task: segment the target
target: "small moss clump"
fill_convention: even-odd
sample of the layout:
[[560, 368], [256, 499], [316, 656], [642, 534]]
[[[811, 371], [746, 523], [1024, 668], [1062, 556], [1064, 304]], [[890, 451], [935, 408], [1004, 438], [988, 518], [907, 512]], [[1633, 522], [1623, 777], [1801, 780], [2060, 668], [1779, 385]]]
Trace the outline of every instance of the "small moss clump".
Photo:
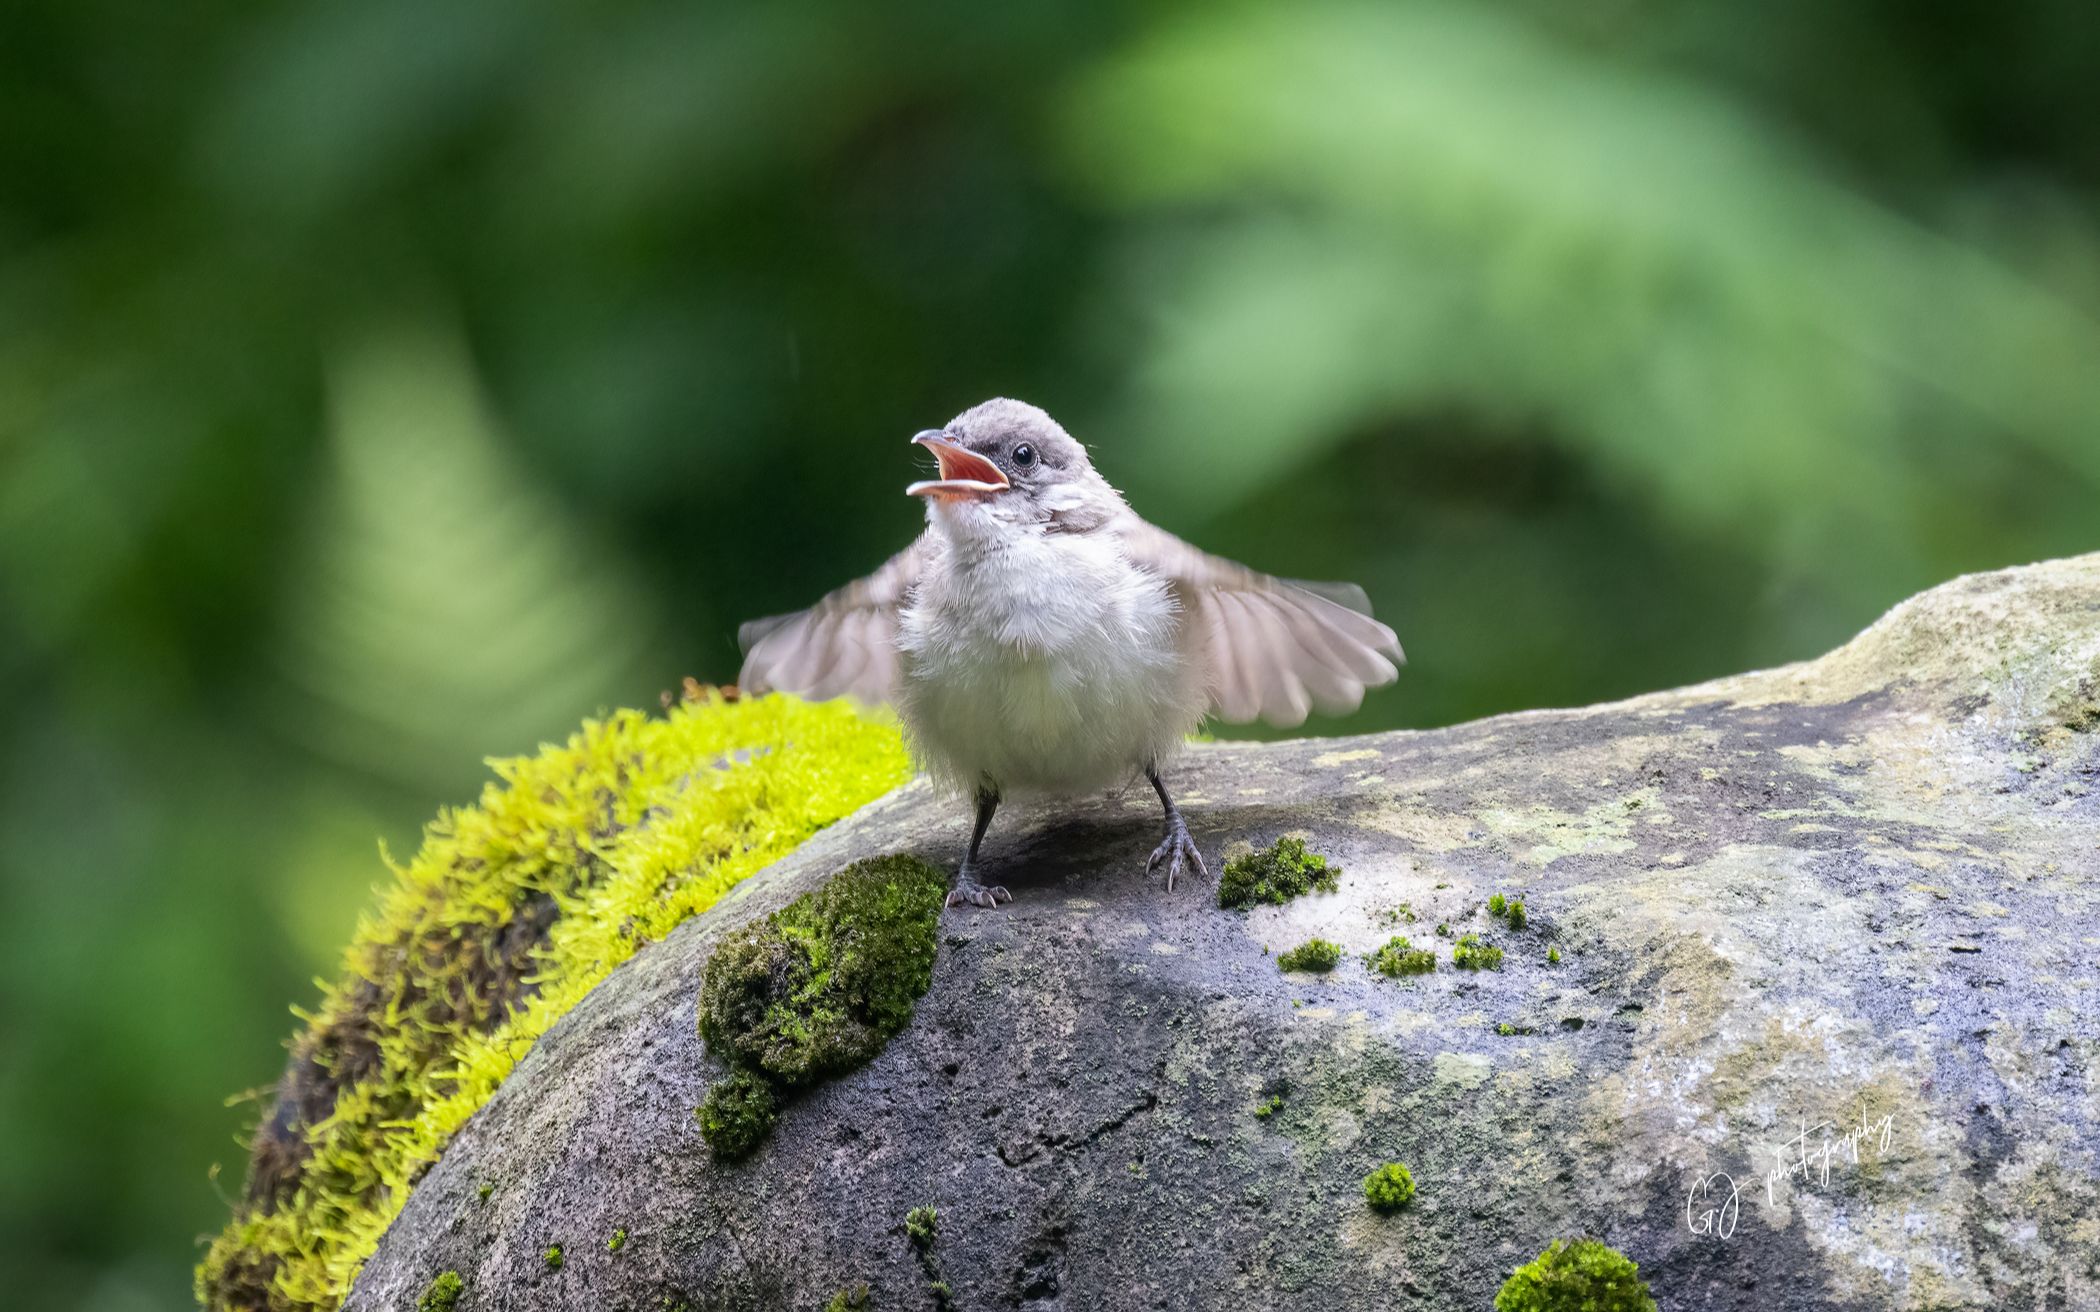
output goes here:
[[1259, 903], [1280, 904], [1313, 890], [1337, 892], [1340, 866], [1330, 864], [1324, 856], [1307, 851], [1302, 840], [1286, 836], [1277, 840], [1269, 849], [1234, 857], [1226, 864], [1218, 885], [1218, 905], [1225, 908], [1242, 908]]
[[416, 1305], [417, 1312], [454, 1312], [464, 1288], [464, 1282], [457, 1272], [448, 1270], [435, 1277], [420, 1297]]
[[1254, 1109], [1254, 1115], [1260, 1119], [1267, 1119], [1282, 1108], [1284, 1104], [1284, 1098], [1280, 1095], [1276, 1095], [1257, 1103]]
[[1561, 955], [1557, 946], [1553, 946], [1548, 949], [1547, 960], [1549, 964], [1559, 964], [1561, 960]]
[[1385, 1164], [1365, 1177], [1363, 1187], [1367, 1202], [1373, 1210], [1383, 1213], [1395, 1211], [1410, 1202], [1415, 1194], [1415, 1185], [1410, 1171], [1405, 1165], [1396, 1162]]
[[824, 1312], [856, 1312], [869, 1306], [869, 1287], [864, 1283], [858, 1283], [850, 1287], [838, 1290], [826, 1304]]
[[938, 1212], [930, 1205], [913, 1208], [906, 1218], [906, 1233], [926, 1282], [927, 1292], [937, 1312], [947, 1312], [954, 1307], [952, 1291], [943, 1274], [940, 1263], [933, 1250], [937, 1235]]
[[549, 1247], [544, 1254], [545, 1265], [550, 1269], [560, 1270], [564, 1263], [564, 1258], [562, 1246], [558, 1244]]
[[1370, 956], [1369, 963], [1374, 970], [1389, 977], [1399, 977], [1434, 972], [1437, 956], [1430, 950], [1415, 948], [1406, 936], [1395, 936]]
[[616, 1227], [608, 1239], [606, 1245], [608, 1252], [618, 1252], [624, 1247], [628, 1232], [624, 1227]]
[[778, 1117], [778, 1103], [772, 1083], [746, 1070], [736, 1069], [715, 1083], [695, 1113], [704, 1139], [718, 1159], [732, 1162], [747, 1156], [767, 1137]]
[[937, 1209], [930, 1205], [922, 1205], [911, 1210], [906, 1217], [906, 1234], [913, 1247], [922, 1251], [930, 1249], [937, 1238], [938, 1220]]
[[1277, 960], [1280, 969], [1285, 971], [1330, 972], [1338, 963], [1342, 955], [1339, 945], [1324, 939], [1314, 938], [1279, 956]]
[[1506, 919], [1508, 925], [1511, 930], [1522, 930], [1526, 924], [1526, 910], [1522, 899], [1509, 899], [1500, 893], [1495, 893], [1489, 898], [1487, 906], [1491, 916]]
[[1453, 965], [1461, 969], [1474, 970], [1500, 970], [1503, 957], [1503, 949], [1483, 942], [1476, 934], [1467, 934], [1458, 939], [1453, 949]]
[[1495, 1297], [1495, 1312], [1657, 1312], [1657, 1305], [1638, 1274], [1638, 1265], [1620, 1253], [1593, 1238], [1573, 1241], [1556, 1240], [1533, 1261], [1515, 1269]]

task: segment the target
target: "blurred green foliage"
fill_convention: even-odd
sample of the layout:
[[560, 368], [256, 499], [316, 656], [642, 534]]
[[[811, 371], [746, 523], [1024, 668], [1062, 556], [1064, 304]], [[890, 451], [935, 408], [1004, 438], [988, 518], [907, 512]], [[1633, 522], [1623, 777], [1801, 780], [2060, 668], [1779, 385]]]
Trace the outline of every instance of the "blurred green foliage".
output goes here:
[[1820, 651], [1905, 594], [1957, 572], [2092, 548], [2100, 536], [2100, 118], [2090, 112], [2100, 10], [2066, 0], [2005, 7], [1615, 0], [1426, 5], [1080, 4], [692, 7], [638, 0], [136, 5], [17, 0], [0, 13], [0, 1110], [0, 1250], [23, 1307], [179, 1307], [198, 1236], [224, 1219], [205, 1170], [241, 1159], [223, 1094], [275, 1077], [287, 1001], [308, 998], [380, 870], [373, 837], [405, 849], [436, 802], [470, 796], [483, 754], [522, 751], [602, 705], [643, 703], [684, 674], [730, 678], [737, 620], [794, 606], [881, 559], [915, 531], [905, 437], [993, 393], [1025, 396], [1064, 418], [1144, 513], [1210, 547], [1291, 576], [1356, 578], [1401, 632], [1414, 664], [1349, 727], [1440, 723], [1513, 707], [1597, 699]]

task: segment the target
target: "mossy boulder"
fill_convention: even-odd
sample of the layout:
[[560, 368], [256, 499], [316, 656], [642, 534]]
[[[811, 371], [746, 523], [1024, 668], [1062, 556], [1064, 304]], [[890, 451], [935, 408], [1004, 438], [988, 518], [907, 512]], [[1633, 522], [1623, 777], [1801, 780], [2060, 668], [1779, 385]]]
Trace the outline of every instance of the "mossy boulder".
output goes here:
[[[1187, 817], [1207, 854], [1293, 835], [1343, 869], [1335, 891], [1226, 912], [1201, 887], [1168, 894], [1142, 870], [1159, 822], [1148, 791], [1004, 814], [983, 855], [1015, 903], [945, 914], [930, 986], [908, 1023], [862, 1067], [807, 1088], [747, 1159], [718, 1161], [693, 1113], [731, 1066], [699, 1038], [700, 981], [716, 948], [864, 857], [907, 852], [948, 867], [966, 838], [967, 810], [912, 784], [827, 829], [624, 962], [548, 1029], [421, 1178], [349, 1294], [350, 1312], [409, 1308], [440, 1271], [464, 1277], [462, 1307], [813, 1308], [865, 1284], [871, 1306], [929, 1307], [929, 1275], [904, 1226], [914, 1207], [938, 1207], [940, 1277], [959, 1308], [1489, 1308], [1512, 1274], [1561, 1240], [1594, 1239], [1627, 1258], [1660, 1305], [1742, 1312], [2100, 1306], [2100, 597], [2099, 556], [1963, 579], [1910, 602], [1824, 659], [1597, 708], [1516, 715], [1433, 732], [1193, 749], [1175, 771]], [[1387, 977], [1365, 962], [1411, 916], [1501, 948], [1501, 969]], [[1320, 937], [1345, 951], [1330, 975], [1283, 974], [1264, 949]], [[1417, 1192], [1391, 1215], [1367, 1207], [1366, 1174], [1405, 1161]], [[630, 1236], [618, 1253], [582, 1240], [618, 1226]], [[567, 1240], [559, 1271], [541, 1254]]]

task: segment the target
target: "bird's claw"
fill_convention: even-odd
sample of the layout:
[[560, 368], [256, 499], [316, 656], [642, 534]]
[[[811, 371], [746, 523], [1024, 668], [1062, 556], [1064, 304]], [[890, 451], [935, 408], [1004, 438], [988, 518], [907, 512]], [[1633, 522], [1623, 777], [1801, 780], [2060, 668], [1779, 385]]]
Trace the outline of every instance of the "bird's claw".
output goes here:
[[995, 908], [1002, 902], [1011, 902], [1014, 898], [1004, 886], [982, 884], [971, 878], [964, 877], [958, 880], [947, 896], [944, 906], [953, 907], [966, 903], [981, 908]]
[[1208, 871], [1202, 855], [1185, 824], [1177, 820], [1169, 824], [1165, 837], [1152, 854], [1147, 864], [1148, 873], [1158, 869], [1162, 862], [1166, 863], [1167, 876], [1166, 883], [1167, 891], [1173, 891], [1176, 880], [1186, 866], [1191, 865], [1198, 874], [1208, 880]]

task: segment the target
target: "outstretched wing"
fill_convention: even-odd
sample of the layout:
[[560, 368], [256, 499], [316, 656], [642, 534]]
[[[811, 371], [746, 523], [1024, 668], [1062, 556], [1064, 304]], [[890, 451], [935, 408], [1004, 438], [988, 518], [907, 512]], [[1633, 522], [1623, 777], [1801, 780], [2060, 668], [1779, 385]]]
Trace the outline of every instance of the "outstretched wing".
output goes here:
[[1301, 724], [1310, 710], [1339, 715], [1357, 708], [1366, 689], [1393, 681], [1404, 656], [1394, 631], [1373, 618], [1362, 590], [1350, 584], [1301, 583], [1265, 575], [1232, 561], [1209, 554], [1131, 515], [1117, 525], [1128, 558], [1168, 579], [1187, 617], [1189, 640], [1196, 658], [1202, 661], [1213, 715], [1232, 723], [1260, 719], [1282, 728]]
[[808, 610], [747, 622], [739, 628], [739, 642], [746, 654], [738, 685], [749, 692], [787, 691], [816, 702], [846, 695], [872, 705], [893, 699], [897, 659], [895, 642], [900, 609], [923, 569], [926, 541], [922, 538], [871, 574], [828, 594]]

